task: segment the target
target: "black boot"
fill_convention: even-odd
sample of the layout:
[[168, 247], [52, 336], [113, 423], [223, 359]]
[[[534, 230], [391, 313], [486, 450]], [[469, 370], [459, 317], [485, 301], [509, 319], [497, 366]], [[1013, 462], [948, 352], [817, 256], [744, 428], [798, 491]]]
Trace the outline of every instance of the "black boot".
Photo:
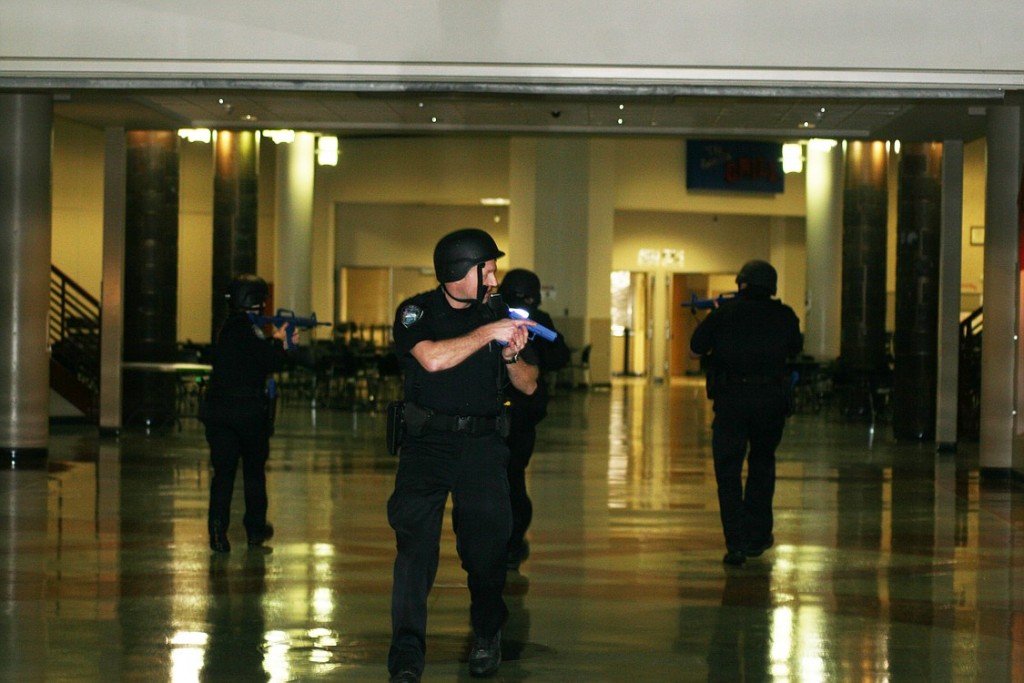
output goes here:
[[254, 531], [251, 530], [247, 532], [248, 536], [248, 547], [258, 547], [263, 545], [263, 543], [271, 539], [274, 534], [274, 529], [272, 525], [266, 522], [261, 529]]
[[222, 553], [226, 553], [230, 552], [230, 544], [227, 537], [226, 531], [221, 522], [216, 521], [211, 523], [209, 528], [210, 542], [210, 548], [215, 552]]
[[497, 671], [501, 662], [501, 632], [500, 630], [491, 638], [475, 637], [469, 656], [469, 669], [472, 677], [486, 677], [493, 676]]

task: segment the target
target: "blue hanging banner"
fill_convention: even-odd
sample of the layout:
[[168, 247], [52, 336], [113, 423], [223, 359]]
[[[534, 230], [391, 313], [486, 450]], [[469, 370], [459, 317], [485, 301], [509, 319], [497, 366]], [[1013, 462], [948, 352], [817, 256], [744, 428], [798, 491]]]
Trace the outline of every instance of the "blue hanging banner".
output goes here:
[[686, 186], [688, 190], [720, 190], [737, 192], [784, 193], [784, 174], [782, 168], [782, 143], [721, 140], [688, 140], [686, 144]]

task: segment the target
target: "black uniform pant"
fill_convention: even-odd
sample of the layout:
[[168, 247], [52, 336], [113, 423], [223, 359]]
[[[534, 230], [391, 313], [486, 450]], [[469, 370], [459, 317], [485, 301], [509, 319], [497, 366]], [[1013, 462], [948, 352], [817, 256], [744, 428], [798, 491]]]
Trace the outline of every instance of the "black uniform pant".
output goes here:
[[208, 520], [211, 530], [216, 522], [226, 532], [230, 521], [231, 503], [238, 464], [242, 463], [245, 504], [244, 527], [249, 535], [261, 534], [265, 526], [268, 505], [265, 468], [269, 453], [269, 430], [266, 410], [262, 399], [234, 399], [211, 405], [209, 415], [205, 420], [205, 435], [210, 448], [210, 457], [213, 473], [211, 482]]
[[[748, 545], [757, 545], [767, 542], [773, 531], [773, 515], [772, 504], [775, 487], [775, 451], [781, 440], [785, 421], [786, 403], [784, 389], [778, 385], [753, 385], [737, 384], [719, 387], [715, 396], [712, 445], [721, 519], [727, 548], [731, 551], [741, 551]], [[746, 485], [741, 481], [744, 459], [748, 462]]]
[[510, 431], [507, 441], [509, 448], [509, 461], [507, 469], [512, 517], [512, 531], [508, 546], [509, 553], [517, 553], [522, 546], [533, 515], [533, 506], [526, 487], [526, 470], [534, 451], [536, 440], [536, 427], [537, 421], [530, 412], [513, 408], [511, 412], [511, 422]]
[[426, 646], [427, 599], [437, 572], [443, 517], [449, 492], [453, 501], [452, 520], [458, 554], [467, 576], [471, 603], [470, 614], [473, 630], [479, 637], [492, 637], [501, 627], [509, 614], [502, 595], [505, 582], [507, 541], [510, 533], [511, 519], [506, 469], [509, 452], [503, 438], [496, 433], [480, 436], [471, 436], [449, 432], [430, 431], [419, 437], [407, 436], [401, 448], [394, 491], [387, 504], [389, 522], [396, 534], [397, 556], [394, 564], [392, 602], [392, 639], [388, 657], [388, 669], [393, 674], [406, 669], [422, 673]]

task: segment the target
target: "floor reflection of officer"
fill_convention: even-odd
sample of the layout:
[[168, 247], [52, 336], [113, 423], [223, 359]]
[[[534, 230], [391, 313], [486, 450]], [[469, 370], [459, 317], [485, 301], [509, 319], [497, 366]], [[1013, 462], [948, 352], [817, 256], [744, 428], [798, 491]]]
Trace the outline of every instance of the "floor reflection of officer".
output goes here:
[[[228, 530], [233, 489], [238, 463], [242, 462], [245, 505], [244, 525], [249, 546], [260, 546], [273, 535], [273, 528], [267, 521], [266, 465], [272, 424], [266, 389], [267, 375], [282, 368], [286, 357], [286, 330], [284, 326], [275, 330], [272, 339], [266, 339], [262, 330], [251, 321], [250, 314], [261, 314], [269, 293], [267, 283], [258, 276], [246, 274], [235, 277], [228, 286], [226, 298], [230, 310], [213, 347], [212, 373], [201, 414], [209, 447], [213, 475], [211, 481], [208, 523], [211, 550], [217, 552], [230, 552]], [[298, 339], [297, 328], [293, 333], [292, 343]]]
[[200, 680], [205, 682], [266, 681], [270, 678], [264, 663], [265, 619], [263, 605], [265, 593], [266, 555], [258, 551], [247, 552], [240, 575], [231, 577], [225, 560], [210, 563], [208, 623], [209, 635]]
[[771, 572], [766, 569], [751, 572], [727, 573], [720, 606], [718, 610], [707, 656], [708, 683], [751, 683], [773, 680], [769, 649], [771, 621]]
[[[772, 503], [775, 486], [775, 451], [781, 440], [791, 397], [786, 370], [787, 359], [799, 353], [803, 344], [798, 319], [791, 308], [772, 298], [777, 288], [777, 272], [768, 262], [755, 260], [745, 263], [736, 278], [739, 291], [710, 312], [694, 331], [690, 346], [694, 353], [708, 356], [708, 394], [714, 401], [714, 412], [712, 444], [721, 518], [727, 551], [723, 559], [726, 564], [742, 565], [748, 557], [757, 557], [774, 544]], [[745, 458], [747, 463], [746, 487], [741, 478]]]
[[395, 347], [404, 372], [405, 436], [401, 443], [394, 491], [388, 502], [388, 519], [396, 534], [397, 554], [394, 566], [392, 602], [392, 639], [387, 662], [392, 683], [419, 682], [425, 664], [427, 599], [437, 571], [443, 517], [449, 493], [453, 498], [452, 521], [461, 563], [467, 574], [474, 641], [468, 658], [471, 676], [493, 676], [501, 662], [501, 629], [509, 613], [502, 596], [506, 575], [506, 554], [511, 518], [506, 468], [509, 454], [505, 441], [504, 388], [508, 382], [529, 396], [536, 390], [538, 369], [520, 357], [528, 341], [528, 323], [508, 318], [497, 319], [486, 304], [491, 287], [496, 286], [496, 259], [504, 255], [485, 231], [469, 228], [447, 234], [435, 247], [434, 262], [439, 288], [405, 300], [397, 309], [394, 330]]
[[[569, 362], [570, 352], [562, 334], [553, 341], [531, 339], [530, 345], [536, 352], [540, 373], [537, 391], [530, 397], [512, 387], [506, 395], [511, 405], [511, 430], [507, 440], [510, 451], [508, 474], [513, 520], [512, 534], [509, 541], [507, 565], [508, 569], [516, 570], [529, 555], [529, 544], [525, 537], [533, 517], [533, 506], [526, 487], [526, 470], [535, 448], [537, 424], [546, 416], [549, 397], [545, 378], [550, 377]], [[535, 273], [524, 269], [512, 269], [504, 276], [498, 290], [504, 303], [511, 307], [525, 309], [532, 320], [550, 329], [555, 330], [551, 316], [539, 308], [541, 297], [541, 281]]]

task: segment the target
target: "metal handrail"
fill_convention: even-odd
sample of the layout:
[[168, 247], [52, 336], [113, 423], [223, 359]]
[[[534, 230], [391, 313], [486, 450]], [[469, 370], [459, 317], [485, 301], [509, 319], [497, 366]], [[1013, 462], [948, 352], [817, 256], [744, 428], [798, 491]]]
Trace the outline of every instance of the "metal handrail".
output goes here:
[[98, 392], [100, 372], [100, 302], [57, 267], [51, 264], [50, 309], [48, 332], [48, 341], [52, 358], [77, 376], [80, 381], [91, 390]]

